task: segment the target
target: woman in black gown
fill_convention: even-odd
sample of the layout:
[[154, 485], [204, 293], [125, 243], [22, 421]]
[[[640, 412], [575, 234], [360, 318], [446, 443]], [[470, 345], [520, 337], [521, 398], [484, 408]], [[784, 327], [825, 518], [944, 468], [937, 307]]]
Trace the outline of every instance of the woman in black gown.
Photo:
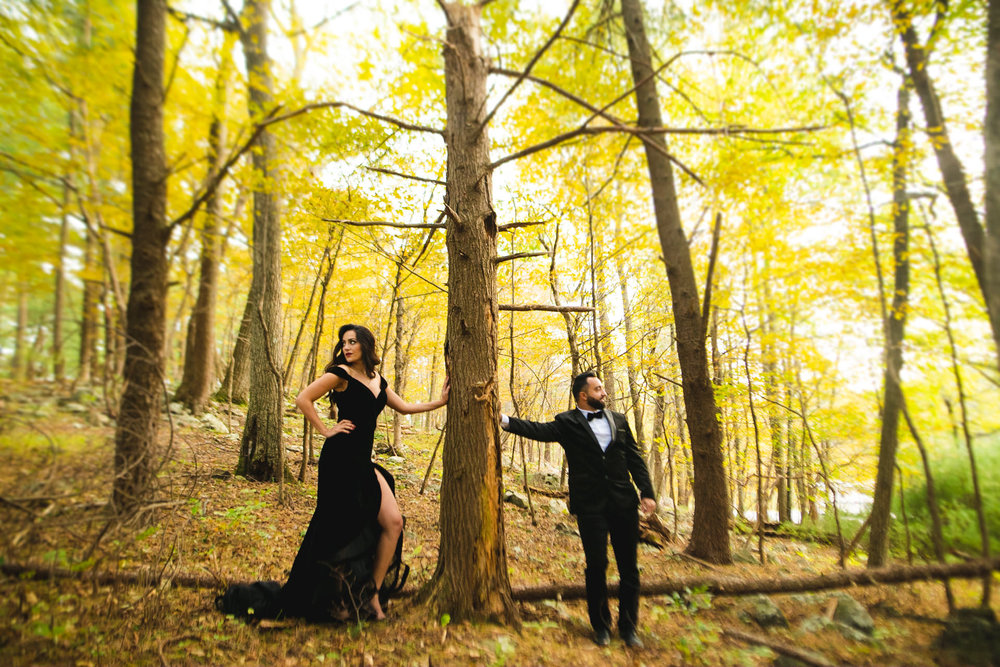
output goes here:
[[[367, 615], [376, 619], [385, 618], [383, 607], [387, 596], [383, 586], [388, 572], [398, 566], [403, 519], [396, 502], [392, 475], [371, 460], [377, 417], [386, 405], [401, 413], [410, 414], [433, 410], [447, 404], [449, 386], [447, 380], [439, 400], [422, 403], [408, 403], [398, 396], [374, 368], [380, 363], [371, 331], [360, 325], [347, 324], [340, 328], [333, 359], [322, 376], [305, 388], [296, 399], [296, 404], [318, 433], [326, 437], [319, 459], [317, 505], [286, 584], [281, 588], [280, 605], [283, 615], [320, 620], [347, 619]], [[319, 417], [313, 403], [326, 394], [337, 407], [338, 421], [330, 426]]]

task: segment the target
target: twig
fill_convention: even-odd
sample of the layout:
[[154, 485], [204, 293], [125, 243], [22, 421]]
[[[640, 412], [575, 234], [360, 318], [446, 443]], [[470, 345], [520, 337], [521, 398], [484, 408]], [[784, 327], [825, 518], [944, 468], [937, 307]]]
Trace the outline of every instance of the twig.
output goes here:
[[494, 107], [487, 115], [480, 125], [477, 134], [481, 134], [492, 118], [507, 99], [529, 74], [532, 69], [548, 48], [554, 43], [571, 19], [579, 4], [579, 0], [573, 0], [572, 4], [559, 26], [546, 42], [533, 56], [521, 74]]
[[320, 218], [325, 222], [341, 224], [360, 227], [369, 226], [382, 226], [406, 229], [445, 229], [446, 225], [442, 223], [401, 223], [385, 221], [358, 221], [342, 219]]
[[402, 173], [384, 168], [376, 167], [365, 167], [367, 170], [417, 181], [441, 185], [447, 185], [445, 181]]
[[527, 311], [541, 311], [567, 313], [574, 312], [593, 312], [595, 308], [587, 306], [554, 306], [539, 304], [521, 304], [517, 305], [509, 304], [499, 304], [499, 310], [524, 312]]
[[777, 641], [732, 628], [722, 627], [722, 634], [747, 643], [760, 645], [814, 667], [833, 667], [834, 663], [830, 662], [824, 657], [812, 652], [779, 643]]
[[419, 492], [421, 496], [424, 492], [427, 482], [438, 451], [444, 436], [445, 430], [443, 427], [440, 431], [439, 437], [436, 443], [426, 470]]

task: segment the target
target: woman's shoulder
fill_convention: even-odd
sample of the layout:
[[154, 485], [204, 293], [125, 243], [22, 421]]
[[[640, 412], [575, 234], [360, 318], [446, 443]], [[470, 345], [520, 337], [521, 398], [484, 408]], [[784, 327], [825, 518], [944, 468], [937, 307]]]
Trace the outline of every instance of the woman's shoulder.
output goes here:
[[333, 365], [327, 368], [326, 372], [334, 375], [345, 380], [347, 380], [350, 376], [350, 374], [346, 367], [346, 366], [338, 364], [339, 365]]

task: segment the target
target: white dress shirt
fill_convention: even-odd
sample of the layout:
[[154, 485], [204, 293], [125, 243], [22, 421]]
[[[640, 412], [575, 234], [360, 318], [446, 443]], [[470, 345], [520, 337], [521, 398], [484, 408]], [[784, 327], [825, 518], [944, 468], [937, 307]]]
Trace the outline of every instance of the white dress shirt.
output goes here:
[[[601, 418], [588, 419], [588, 424], [596, 437], [602, 451], [606, 451], [611, 442], [612, 437], [610, 425], [606, 410]], [[586, 419], [591, 412], [578, 408]]]

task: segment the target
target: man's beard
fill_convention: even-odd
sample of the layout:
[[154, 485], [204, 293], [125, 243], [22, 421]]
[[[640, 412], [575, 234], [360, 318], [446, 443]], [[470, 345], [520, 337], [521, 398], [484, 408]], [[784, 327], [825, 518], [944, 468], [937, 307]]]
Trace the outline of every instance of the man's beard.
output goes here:
[[585, 400], [588, 406], [592, 410], [603, 410], [606, 406], [604, 401], [595, 398], [590, 396], [586, 396]]

